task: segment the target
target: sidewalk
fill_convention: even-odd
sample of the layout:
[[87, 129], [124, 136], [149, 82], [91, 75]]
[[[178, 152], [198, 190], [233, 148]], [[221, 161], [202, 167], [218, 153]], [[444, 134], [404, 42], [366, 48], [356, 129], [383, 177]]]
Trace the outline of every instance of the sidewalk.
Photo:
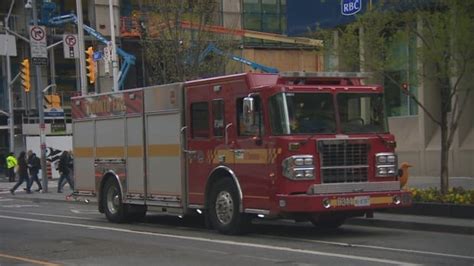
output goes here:
[[[474, 235], [474, 219], [464, 219], [440, 217], [402, 214], [397, 214], [380, 212], [376, 212], [373, 218], [354, 218], [347, 221], [346, 224], [355, 225], [389, 228], [441, 232]], [[0, 176], [0, 197], [16, 198], [25, 200], [46, 201], [67, 201], [73, 203], [83, 203], [85, 198], [79, 198], [75, 199], [69, 196], [72, 192], [67, 184], [64, 187], [64, 193], [57, 193], [57, 180], [48, 181], [48, 193], [40, 193], [36, 192], [28, 195], [23, 189], [24, 185], [17, 189], [15, 196], [10, 194], [9, 190], [15, 183], [6, 182], [5, 178]], [[435, 178], [429, 178], [421, 177], [413, 179], [413, 187], [418, 186], [430, 186], [434, 185], [426, 181], [433, 181]], [[474, 184], [474, 178], [459, 179], [468, 187]], [[87, 198], [91, 203], [96, 202], [96, 198]]]

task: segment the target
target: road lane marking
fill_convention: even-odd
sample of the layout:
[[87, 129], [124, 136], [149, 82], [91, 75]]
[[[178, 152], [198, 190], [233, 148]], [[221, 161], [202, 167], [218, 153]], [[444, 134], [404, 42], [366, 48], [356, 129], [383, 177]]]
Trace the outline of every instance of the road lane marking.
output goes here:
[[411, 263], [393, 260], [383, 259], [361, 256], [349, 255], [317, 251], [304, 249], [300, 249], [278, 246], [272, 246], [268, 245], [233, 241], [229, 240], [222, 240], [187, 236], [183, 236], [159, 233], [132, 230], [126, 229], [101, 226], [97, 226], [82, 224], [70, 223], [36, 219], [24, 218], [4, 215], [0, 215], [0, 218], [7, 219], [34, 222], [40, 223], [61, 225], [85, 228], [94, 229], [98, 229], [126, 233], [161, 237], [195, 241], [212, 243], [215, 244], [221, 244], [251, 248], [258, 248], [276, 251], [280, 251], [292, 253], [296, 253], [312, 255], [332, 257], [354, 260], [370, 262], [382, 263], [400, 265], [419, 265]]
[[21, 261], [35, 264], [39, 265], [50, 266], [57, 266], [62, 265], [45, 261], [37, 260], [24, 257], [14, 256], [0, 253], [0, 257], [6, 258], [9, 259]]
[[52, 214], [36, 213], [28, 212], [28, 213], [16, 211], [2, 210], [0, 210], [0, 212], [5, 213], [22, 214], [26, 215], [39, 216], [51, 217], [60, 218], [73, 219], [82, 220], [95, 221], [99, 221], [96, 219], [92, 218], [88, 218], [75, 216], [57, 215]]
[[39, 207], [39, 205], [29, 204], [23, 204], [25, 205], [19, 204], [15, 204], [11, 205], [0, 205], [0, 207], [5, 208], [18, 208], [35, 207]]
[[337, 242], [317, 240], [310, 239], [304, 238], [279, 237], [273, 237], [264, 235], [254, 234], [255, 236], [267, 238], [288, 240], [297, 241], [301, 241], [322, 244], [332, 245], [344, 247], [354, 247], [372, 249], [391, 251], [410, 253], [426, 255], [433, 255], [447, 257], [474, 260], [474, 257], [470, 256], [459, 255], [446, 253], [442, 253], [410, 249], [410, 250], [405, 249], [377, 246], [358, 244], [354, 244], [341, 242]]

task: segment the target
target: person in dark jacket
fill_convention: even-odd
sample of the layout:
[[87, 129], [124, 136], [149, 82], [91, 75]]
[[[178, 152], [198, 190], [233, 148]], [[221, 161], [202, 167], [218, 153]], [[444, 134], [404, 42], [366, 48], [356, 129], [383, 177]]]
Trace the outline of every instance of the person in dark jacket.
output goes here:
[[10, 189], [10, 193], [14, 195], [15, 192], [18, 187], [24, 182], [26, 182], [27, 187], [26, 191], [28, 192], [26, 193], [31, 193], [31, 191], [29, 187], [29, 181], [28, 170], [26, 154], [23, 150], [23, 152], [21, 152], [17, 160], [18, 162], [18, 173], [19, 179], [18, 181], [12, 189]]
[[39, 171], [41, 168], [41, 164], [40, 159], [36, 156], [37, 155], [30, 150], [28, 152], [28, 167], [30, 175], [30, 179], [29, 188], [30, 190], [35, 181], [38, 187], [37, 192], [38, 192], [42, 190], [42, 186], [40, 181], [39, 180], [38, 175]]
[[63, 185], [64, 187], [64, 182], [62, 181], [66, 180], [73, 191], [74, 187], [74, 186], [70, 175], [72, 166], [72, 159], [68, 152], [64, 151], [61, 155], [58, 165], [58, 170], [60, 173], [60, 177], [58, 183], [58, 188], [57, 192], [62, 194]]

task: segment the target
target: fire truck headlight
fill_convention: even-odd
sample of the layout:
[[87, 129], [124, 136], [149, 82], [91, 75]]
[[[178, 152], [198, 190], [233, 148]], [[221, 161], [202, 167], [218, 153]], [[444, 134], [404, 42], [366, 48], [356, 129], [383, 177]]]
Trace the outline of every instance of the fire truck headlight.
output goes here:
[[382, 177], [395, 176], [397, 173], [397, 155], [393, 153], [377, 153], [375, 157], [376, 157], [376, 176]]
[[391, 155], [387, 156], [387, 163], [391, 164], [395, 164], [397, 160], [397, 159], [395, 155]]
[[380, 164], [385, 164], [387, 161], [387, 157], [384, 155], [381, 155], [377, 156], [377, 163]]
[[291, 156], [283, 160], [282, 164], [283, 170], [283, 175], [288, 178], [292, 180], [306, 180], [315, 178], [314, 174], [313, 155], [294, 155], [296, 156]]

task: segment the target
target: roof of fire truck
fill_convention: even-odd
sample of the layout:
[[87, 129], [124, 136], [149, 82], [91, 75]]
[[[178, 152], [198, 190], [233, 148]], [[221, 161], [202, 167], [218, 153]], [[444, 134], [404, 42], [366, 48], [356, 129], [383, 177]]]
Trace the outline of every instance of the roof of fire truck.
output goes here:
[[190, 87], [197, 86], [208, 83], [221, 82], [228, 80], [240, 79], [245, 78], [250, 88], [255, 89], [272, 86], [280, 86], [299, 87], [316, 86], [320, 87], [323, 86], [327, 89], [331, 88], [340, 89], [346, 88], [350, 86], [355, 86], [359, 89], [368, 89], [377, 91], [384, 90], [378, 85], [370, 85], [364, 84], [363, 80], [369, 78], [370, 73], [356, 72], [302, 72], [283, 72], [275, 74], [265, 73], [256, 73], [250, 72], [209, 78], [189, 81], [185, 82], [186, 86]]

